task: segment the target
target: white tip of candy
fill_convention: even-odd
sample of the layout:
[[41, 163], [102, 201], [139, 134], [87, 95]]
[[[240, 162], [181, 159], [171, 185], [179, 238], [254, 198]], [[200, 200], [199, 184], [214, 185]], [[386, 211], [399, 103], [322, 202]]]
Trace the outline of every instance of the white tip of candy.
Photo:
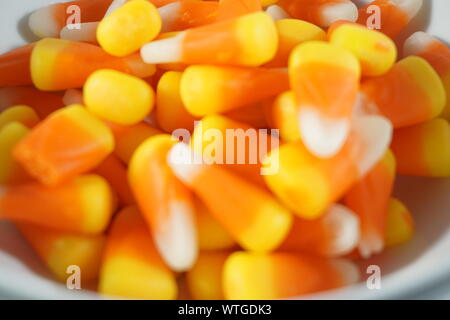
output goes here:
[[53, 17], [53, 13], [54, 9], [52, 6], [47, 6], [36, 11], [32, 13], [29, 17], [28, 24], [31, 31], [37, 36], [41, 38], [58, 38], [60, 31], [60, 27]]
[[359, 159], [356, 160], [358, 169], [360, 176], [365, 176], [382, 157], [385, 153], [391, 141], [393, 129], [392, 124], [385, 118], [381, 116], [365, 116], [354, 119], [354, 131], [358, 134], [361, 139], [361, 146], [362, 152]]
[[190, 146], [184, 143], [176, 143], [170, 150], [167, 156], [167, 161], [173, 172], [178, 179], [187, 184], [191, 184], [195, 177], [200, 171], [202, 168], [202, 164], [197, 164], [195, 161], [194, 153]]
[[274, 21], [280, 20], [282, 19], [286, 19], [290, 18], [289, 14], [282, 8], [280, 6], [276, 5], [270, 5], [265, 10], [268, 15], [271, 16]]
[[329, 208], [324, 217], [325, 226], [331, 238], [330, 244], [325, 253], [328, 256], [341, 256], [349, 253], [358, 245], [360, 238], [360, 224], [359, 217], [345, 206], [337, 204]]
[[425, 51], [428, 46], [437, 40], [433, 37], [425, 32], [420, 31], [413, 34], [407, 39], [405, 40], [403, 50], [403, 54], [406, 58], [406, 56], [416, 55], [420, 54]]
[[423, 0], [391, 0], [395, 5], [411, 19], [415, 17], [420, 10], [423, 4]]
[[348, 120], [344, 119], [329, 119], [324, 117], [317, 111], [311, 108], [302, 108], [299, 113], [299, 121], [302, 140], [310, 152], [316, 156], [322, 158], [328, 158], [338, 153], [344, 144], [350, 130], [350, 124]]
[[358, 250], [362, 258], [367, 259], [371, 257], [372, 255], [377, 254], [382, 252], [384, 248], [384, 238], [378, 234], [374, 232], [366, 232], [361, 238], [361, 239], [358, 246]]
[[105, 12], [105, 17], [109, 15], [120, 7], [128, 1], [129, 0], [114, 0], [109, 7], [106, 13]]
[[151, 64], [172, 63], [181, 61], [182, 56], [182, 46], [183, 40], [185, 36], [185, 32], [181, 32], [173, 37], [161, 40], [154, 41], [149, 43], [145, 45], [141, 48], [141, 56], [144, 62]]
[[60, 38], [62, 39], [81, 42], [97, 43], [96, 32], [98, 26], [98, 22], [89, 22], [85, 23], [81, 23], [78, 27], [71, 25], [66, 26], [61, 30], [60, 34]]
[[322, 11], [320, 20], [323, 27], [327, 27], [335, 22], [340, 20], [344, 20], [354, 22], [358, 19], [358, 9], [356, 5], [350, 1], [343, 2], [327, 5]]
[[173, 271], [180, 272], [189, 270], [195, 262], [197, 257], [198, 251], [196, 229], [194, 221], [194, 209], [187, 203], [178, 202], [170, 204], [170, 212], [165, 224], [159, 227], [161, 231], [154, 232], [155, 242], [158, 249], [164, 260]]
[[176, 21], [179, 14], [178, 14], [181, 8], [182, 2], [173, 2], [159, 8], [158, 9], [162, 22], [162, 27], [161, 32], [166, 32], [171, 31], [171, 27], [175, 21]]
[[69, 89], [65, 91], [62, 101], [63, 101], [64, 105], [69, 106], [74, 104], [83, 105], [84, 105], [83, 96], [83, 94], [81, 90], [77, 89]]
[[340, 274], [342, 280], [342, 284], [344, 285], [348, 285], [356, 283], [359, 281], [361, 276], [358, 267], [353, 262], [346, 259], [332, 259], [334, 260], [330, 260], [331, 266], [332, 265], [338, 274]]

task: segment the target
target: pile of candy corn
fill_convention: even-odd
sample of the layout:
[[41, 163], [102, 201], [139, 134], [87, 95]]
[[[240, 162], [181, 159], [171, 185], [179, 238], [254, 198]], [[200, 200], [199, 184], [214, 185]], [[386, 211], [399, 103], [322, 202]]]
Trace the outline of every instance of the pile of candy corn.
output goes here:
[[[0, 55], [0, 218], [12, 221], [59, 281], [66, 282], [68, 266], [79, 266], [83, 285], [98, 280], [98, 291], [105, 296], [151, 299], [279, 299], [331, 289], [358, 282], [360, 275], [356, 262], [382, 252], [385, 248], [405, 243], [413, 235], [413, 219], [405, 205], [391, 195], [396, 174], [429, 177], [450, 177], [450, 89], [450, 51], [445, 44], [423, 32], [416, 32], [404, 42], [403, 58], [399, 58], [394, 40], [421, 8], [422, 0], [377, 0], [359, 9], [349, 0], [230, 0], [208, 1], [182, 0], [79, 0], [46, 6], [30, 14], [29, 27], [41, 40]], [[225, 160], [236, 146], [210, 137], [207, 128], [225, 135], [227, 130], [256, 131], [256, 144], [270, 146], [254, 163], [200, 162], [192, 161], [200, 153], [213, 147], [217, 159]], [[367, 28], [371, 5], [380, 8], [382, 20], [379, 30]], [[66, 23], [68, 7], [80, 7], [81, 21], [77, 28]], [[179, 141], [174, 133], [182, 129], [190, 133], [190, 141]], [[249, 157], [252, 146], [246, 143], [244, 153]]]

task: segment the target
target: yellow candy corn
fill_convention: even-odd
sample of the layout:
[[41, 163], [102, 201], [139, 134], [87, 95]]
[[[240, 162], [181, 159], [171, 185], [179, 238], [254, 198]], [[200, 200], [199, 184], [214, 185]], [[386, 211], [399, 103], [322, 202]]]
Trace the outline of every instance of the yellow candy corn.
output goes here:
[[156, 120], [160, 128], [161, 128], [165, 131], [170, 133], [177, 129], [182, 128], [192, 131], [194, 127], [194, 122], [197, 118], [191, 115], [186, 109], [182, 101], [180, 93], [180, 88], [182, 76], [181, 72], [170, 71], [165, 73], [160, 79], [157, 86], [156, 103]]
[[29, 133], [29, 129], [19, 122], [11, 122], [0, 128], [0, 185], [6, 184], [8, 185], [22, 183], [31, 180], [31, 178], [28, 174], [14, 158], [12, 152], [13, 149], [19, 141]]
[[100, 293], [112, 296], [133, 298], [138, 299], [156, 299], [160, 300], [175, 299], [178, 291], [174, 274], [169, 270], [160, 257], [152, 240], [152, 238], [144, 221], [135, 207], [127, 207], [120, 212], [115, 218], [107, 239], [100, 272], [99, 289]]
[[395, 198], [391, 198], [388, 205], [387, 222], [385, 233], [385, 242], [387, 247], [391, 247], [407, 242], [413, 236], [414, 232], [414, 222], [413, 218], [411, 214], [405, 205], [399, 200]]
[[392, 149], [397, 160], [399, 174], [407, 175], [433, 177], [446, 177], [450, 176], [450, 125], [446, 120], [438, 118], [418, 125], [395, 130], [392, 143]]
[[151, 111], [154, 105], [154, 91], [144, 80], [113, 70], [108, 70], [99, 70], [90, 75], [85, 84], [84, 89], [84, 101], [88, 110], [99, 117], [112, 122], [124, 125], [130, 125], [135, 124], [143, 120]]
[[160, 31], [162, 23], [161, 18], [157, 9], [151, 2], [143, 0], [134, 0], [126, 3], [104, 18], [97, 27], [97, 39], [102, 48], [111, 55], [118, 56], [124, 56], [132, 53], [140, 49], [143, 45], [156, 37]]
[[11, 122], [16, 121], [21, 123], [27, 127], [30, 128], [34, 127], [40, 120], [39, 117], [33, 108], [27, 106], [21, 105], [10, 107], [4, 111], [0, 113], [0, 129], [4, 127], [7, 124]]
[[376, 76], [384, 74], [392, 67], [396, 60], [397, 54], [397, 50], [395, 44], [389, 37], [382, 33], [375, 30], [370, 30], [365, 27], [355, 23], [342, 23], [335, 28], [331, 27], [332, 31], [329, 35], [329, 39], [331, 43], [346, 49], [352, 52], [357, 57], [361, 64], [361, 73], [365, 76]]
[[289, 55], [296, 45], [307, 41], [316, 40], [326, 40], [326, 33], [320, 28], [315, 25], [308, 22], [296, 19], [281, 19], [275, 23], [278, 33], [279, 41], [278, 50], [274, 58], [267, 64], [265, 66], [274, 68], [283, 67], [287, 67], [288, 63]]
[[70, 275], [67, 271], [69, 266], [75, 266], [79, 267], [80, 273], [80, 281], [82, 286], [87, 283], [98, 278], [101, 258], [105, 240], [105, 235], [96, 235], [92, 236], [73, 233], [69, 233], [53, 229], [22, 223], [18, 223], [18, 228], [23, 235], [33, 248], [39, 257], [48, 267], [58, 280], [65, 283]]
[[213, 251], [215, 252], [201, 252], [194, 267], [187, 272], [187, 277], [186, 277], [189, 290], [192, 297], [197, 300], [223, 300], [224, 298], [222, 280], [223, 266], [230, 253], [228, 252]]

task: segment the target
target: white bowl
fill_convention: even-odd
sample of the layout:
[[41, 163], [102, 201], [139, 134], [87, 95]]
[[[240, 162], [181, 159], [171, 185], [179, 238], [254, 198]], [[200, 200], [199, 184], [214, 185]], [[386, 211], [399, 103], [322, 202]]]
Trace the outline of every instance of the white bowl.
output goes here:
[[[406, 203], [413, 213], [416, 222], [417, 232], [413, 240], [406, 244], [386, 251], [381, 255], [368, 261], [364, 261], [361, 266], [364, 275], [367, 265], [375, 264], [380, 266], [382, 277], [381, 290], [369, 290], [364, 281], [354, 286], [308, 296], [308, 298], [333, 299], [384, 299], [413, 297], [434, 287], [438, 284], [450, 283], [450, 179], [405, 178], [398, 179], [395, 194]], [[0, 298], [57, 299], [99, 298], [96, 293], [88, 290], [70, 291], [64, 286], [53, 281], [49, 273], [12, 225], [6, 222], [0, 222]], [[61, 2], [54, 0], [23, 0], [19, 1], [1, 1], [0, 10], [3, 14], [0, 24], [3, 36], [0, 42], [0, 54], [33, 39], [26, 27], [26, 16], [35, 9], [50, 3]], [[416, 30], [425, 30], [450, 43], [450, 21], [447, 16], [450, 12], [450, 0], [424, 0], [424, 7], [419, 15], [399, 38], [403, 39]]]

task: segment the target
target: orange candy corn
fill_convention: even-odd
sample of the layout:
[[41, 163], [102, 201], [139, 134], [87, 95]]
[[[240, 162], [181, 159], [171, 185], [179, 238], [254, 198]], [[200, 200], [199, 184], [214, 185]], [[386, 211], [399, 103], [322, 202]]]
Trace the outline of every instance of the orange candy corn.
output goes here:
[[14, 149], [14, 156], [27, 170], [31, 174], [45, 184], [54, 185], [88, 171], [94, 168], [107, 157], [114, 147], [114, 140], [111, 132], [102, 122], [91, 115], [81, 106], [73, 105], [55, 112], [33, 129]]
[[391, 139], [392, 128], [389, 122], [381, 117], [369, 116], [355, 119], [353, 129], [348, 140], [338, 154], [330, 158], [318, 158], [311, 154], [300, 141], [282, 145], [278, 148], [271, 151], [263, 165], [278, 168], [272, 175], [264, 175], [266, 183], [269, 187], [285, 205], [301, 218], [313, 220], [323, 215], [328, 207], [340, 199], [352, 185], [367, 174], [383, 155], [389, 144]]
[[423, 122], [438, 116], [442, 111], [445, 105], [446, 99], [444, 87], [438, 75], [433, 69], [430, 64], [420, 57], [411, 56], [403, 59], [396, 63], [390, 71], [382, 76], [368, 79], [363, 82], [361, 88], [361, 95], [362, 107], [366, 113], [378, 113], [388, 118], [393, 124], [395, 128], [409, 126]]
[[415, 126], [395, 130], [392, 143], [392, 149], [397, 160], [398, 166], [397, 173], [407, 175], [431, 177], [446, 177], [450, 176], [450, 125], [446, 120], [438, 118]]
[[237, 244], [230, 235], [211, 213], [203, 203], [195, 196], [196, 216], [196, 223], [198, 235], [198, 241], [199, 249], [204, 250], [215, 250], [228, 249], [233, 247]]
[[[260, 251], [269, 251], [279, 246], [286, 236], [291, 226], [293, 216], [282, 206], [264, 189], [247, 181], [231, 172], [223, 168], [216, 166], [196, 163], [193, 152], [190, 147], [183, 143], [178, 143], [169, 152], [169, 164], [176, 176], [184, 183], [192, 189], [215, 217], [241, 246], [249, 250]], [[261, 238], [262, 234], [267, 235]]]
[[86, 43], [74, 42], [66, 40], [54, 39], [44, 39], [36, 43], [31, 58], [31, 74], [34, 84], [38, 89], [46, 91], [55, 91], [82, 87], [88, 76], [95, 71], [99, 69], [112, 69], [140, 77], [147, 77], [151, 75], [155, 72], [155, 67], [144, 63], [137, 54], [132, 55], [121, 58], [111, 56], [97, 46]]
[[25, 105], [33, 108], [41, 119], [45, 118], [51, 113], [64, 106], [61, 95], [41, 91], [30, 87], [8, 87], [6, 88], [0, 88], [0, 110], [3, 110], [12, 106], [19, 105]]
[[271, 60], [276, 53], [278, 40], [276, 29], [273, 21], [266, 13], [258, 12], [233, 19], [227, 20], [196, 28], [189, 29], [169, 38], [151, 42], [141, 48], [141, 56], [145, 62], [152, 64], [179, 62], [190, 64], [220, 64], [244, 66], [259, 66]]
[[189, 291], [193, 299], [200, 300], [223, 300], [224, 298], [222, 279], [223, 267], [226, 260], [230, 254], [229, 252], [222, 252], [201, 252], [197, 261], [191, 270], [188, 271], [186, 277]]
[[14, 158], [12, 152], [17, 143], [27, 135], [30, 130], [20, 122], [13, 121], [6, 124], [0, 128], [0, 185], [10, 185], [23, 183], [31, 180], [31, 178], [27, 172], [23, 168]]
[[361, 223], [361, 238], [358, 245], [358, 251], [363, 258], [368, 258], [373, 254], [379, 253], [385, 248], [384, 237], [388, 212], [388, 204], [392, 191], [395, 178], [396, 168], [395, 158], [391, 151], [388, 151], [382, 160], [361, 180], [355, 184], [347, 194], [345, 198], [346, 205], [354, 211], [360, 219]]
[[195, 116], [201, 116], [224, 112], [265, 100], [288, 89], [289, 85], [288, 73], [284, 70], [276, 69], [250, 68], [226, 67], [203, 65], [195, 65], [187, 68], [182, 77], [181, 82], [181, 96], [187, 110]]
[[95, 168], [94, 172], [99, 175], [106, 179], [111, 186], [117, 194], [120, 205], [124, 206], [126, 205], [130, 205], [135, 203], [134, 197], [130, 188], [127, 177], [127, 170], [123, 163], [114, 155], [110, 155]]
[[34, 43], [33, 43], [18, 48], [8, 52], [0, 55], [0, 87], [15, 86], [23, 86], [32, 84], [30, 72], [30, 59], [32, 51], [34, 47]]
[[347, 208], [341, 205], [332, 205], [324, 214], [323, 216], [317, 219], [309, 221], [295, 217], [293, 225], [289, 234], [278, 250], [283, 251], [300, 252], [327, 257], [337, 257], [342, 256], [350, 252], [357, 246], [360, 236], [360, 222], [358, 216], [353, 212]]
[[446, 106], [444, 109], [442, 116], [448, 120], [450, 120], [450, 50], [447, 45], [433, 37], [423, 32], [416, 32], [405, 41], [404, 48], [404, 56], [412, 55], [416, 55], [421, 57], [428, 61], [439, 75], [443, 83], [446, 92], [447, 100]]
[[80, 280], [83, 285], [97, 279], [99, 271], [102, 253], [105, 241], [105, 235], [81, 235], [23, 223], [19, 223], [17, 226], [19, 230], [33, 248], [41, 260], [46, 265], [59, 281], [66, 283], [67, 279], [70, 275], [67, 271], [70, 266], [77, 266], [80, 271]]
[[414, 233], [414, 222], [413, 218], [411, 214], [407, 208], [402, 202], [395, 198], [391, 198], [389, 202], [388, 209], [388, 213], [386, 229], [385, 234], [385, 242], [387, 247], [390, 247], [402, 244], [410, 240]]
[[219, 0], [219, 7], [217, 20], [220, 21], [236, 18], [244, 15], [254, 13], [262, 10], [261, 0]]
[[0, 129], [6, 125], [11, 122], [16, 121], [24, 125], [29, 128], [33, 128], [40, 121], [39, 117], [33, 109], [27, 106], [23, 105], [16, 105], [18, 106], [13, 106], [5, 110], [0, 113]]
[[169, 133], [170, 133], [179, 128], [184, 128], [192, 131], [194, 127], [194, 122], [197, 118], [191, 115], [186, 109], [181, 99], [180, 88], [182, 76], [182, 72], [171, 71], [167, 71], [160, 79], [157, 86], [156, 99], [156, 120], [160, 128]]
[[287, 11], [288, 14], [294, 18], [308, 21], [322, 27], [328, 27], [334, 22], [340, 20], [345, 20], [355, 22], [358, 17], [358, 8], [349, 0], [280, 0], [277, 4]]
[[114, 134], [115, 143], [115, 147], [114, 151], [115, 155], [119, 158], [126, 164], [128, 164], [134, 152], [139, 145], [148, 138], [158, 134], [162, 133], [160, 130], [144, 122], [137, 123], [138, 124], [130, 126], [125, 126], [112, 124], [108, 124]]
[[341, 259], [326, 259], [303, 255], [284, 253], [272, 253], [268, 254], [244, 252], [235, 252], [225, 261], [223, 279], [225, 298], [234, 300], [245, 299], [265, 300], [286, 298], [335, 288], [355, 283], [359, 280], [359, 272], [356, 266], [349, 261]]
[[334, 45], [319, 41], [309, 41], [296, 47], [290, 55], [289, 70], [291, 85], [299, 110], [298, 118], [302, 140], [306, 147], [315, 155], [319, 157], [330, 157], [336, 154], [344, 144], [349, 133], [352, 114], [359, 87], [360, 67], [358, 60], [351, 52]]
[[100, 272], [99, 288], [99, 292], [105, 295], [138, 299], [155, 299], [164, 300], [175, 299], [178, 291], [175, 276], [164, 263], [157, 251], [150, 234], [144, 221], [139, 214], [135, 207], [127, 207], [120, 212], [114, 220], [107, 239]]
[[8, 219], [19, 222], [29, 223], [62, 231], [86, 234], [98, 234], [103, 232], [108, 225], [111, 216], [115, 208], [113, 193], [107, 182], [101, 177], [94, 175], [83, 175], [60, 185], [51, 187], [34, 182], [13, 186], [2, 186], [0, 197], [0, 218]]
[[366, 26], [372, 29], [377, 29], [392, 38], [396, 37], [416, 15], [422, 6], [423, 0], [410, 0], [406, 1], [402, 0], [376, 0], [359, 9], [359, 14], [357, 22]]
[[166, 263], [175, 271], [186, 271], [193, 265], [197, 256], [197, 237], [195, 225], [195, 209], [191, 193], [174, 175], [167, 164], [167, 154], [171, 147], [176, 143], [170, 135], [157, 135], [143, 142], [134, 153], [129, 166], [129, 181], [138, 205], [147, 223], [150, 227], [157, 248]]
[[70, 23], [73, 23], [70, 18], [73, 14], [78, 12], [81, 20], [80, 22], [90, 22], [99, 21], [103, 16], [113, 0], [78, 0], [74, 1], [52, 4], [37, 10], [31, 14], [28, 21], [31, 31], [37, 36], [42, 38], [49, 37], [55, 38], [59, 37], [60, 30]]
[[185, 0], [183, 1], [176, 1], [159, 8], [158, 10], [161, 16], [162, 22], [162, 28], [161, 32], [181, 31], [187, 29], [197, 27], [204, 25], [210, 24], [216, 21], [219, 9], [219, 3], [210, 1]]

